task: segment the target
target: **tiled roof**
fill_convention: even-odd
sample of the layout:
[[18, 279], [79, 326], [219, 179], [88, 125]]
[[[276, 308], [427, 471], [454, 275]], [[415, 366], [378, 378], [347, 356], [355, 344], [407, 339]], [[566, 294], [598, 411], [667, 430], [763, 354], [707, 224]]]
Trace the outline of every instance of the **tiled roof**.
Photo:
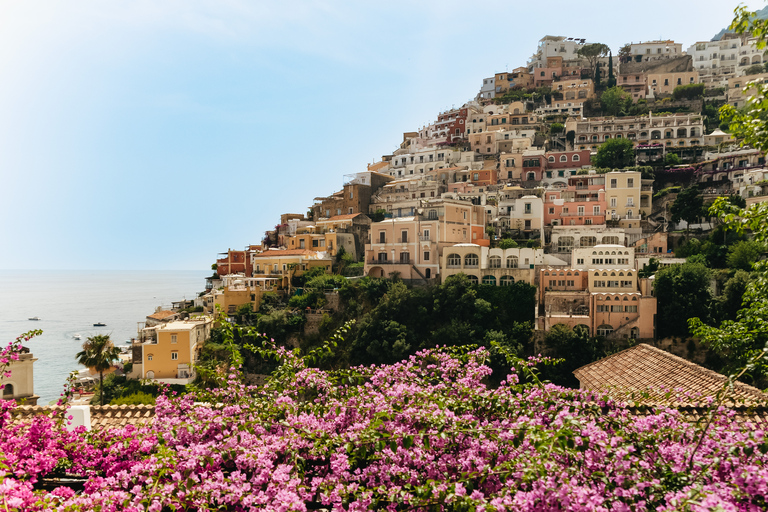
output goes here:
[[[129, 424], [140, 426], [147, 423], [153, 419], [155, 414], [155, 405], [106, 405], [104, 406], [90, 406], [91, 424], [92, 429], [120, 428]], [[12, 410], [14, 423], [22, 423], [39, 414], [49, 414], [56, 409], [62, 410], [60, 406], [25, 406], [21, 405]]]
[[286, 256], [304, 255], [307, 256], [316, 256], [318, 252], [305, 249], [292, 249], [290, 250], [274, 250], [266, 251], [262, 253], [253, 255], [254, 258], [266, 258]]
[[316, 224], [321, 224], [338, 221], [352, 219], [362, 214], [360, 213], [355, 213], [351, 214], [339, 215], [331, 217], [325, 220], [319, 220]]
[[[706, 397], [715, 397], [722, 389], [728, 379], [722, 375], [660, 349], [644, 344], [643, 343], [577, 369], [573, 372], [579, 381], [582, 389], [604, 392], [617, 399], [626, 398], [637, 403], [666, 405], [678, 408], [703, 404]], [[724, 401], [724, 405], [764, 406], [768, 404], [768, 395], [749, 385], [736, 381]]]
[[151, 319], [161, 320], [166, 318], [170, 316], [176, 315], [177, 313], [173, 311], [163, 310], [159, 311], [158, 311], [151, 315], [148, 315], [147, 318], [153, 318]]

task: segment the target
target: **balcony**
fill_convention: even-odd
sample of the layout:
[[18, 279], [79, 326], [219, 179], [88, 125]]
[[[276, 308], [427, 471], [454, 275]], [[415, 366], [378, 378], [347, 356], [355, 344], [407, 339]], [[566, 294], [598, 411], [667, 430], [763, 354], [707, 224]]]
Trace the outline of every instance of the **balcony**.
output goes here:
[[419, 240], [422, 241], [432, 241], [430, 235], [419, 235]]

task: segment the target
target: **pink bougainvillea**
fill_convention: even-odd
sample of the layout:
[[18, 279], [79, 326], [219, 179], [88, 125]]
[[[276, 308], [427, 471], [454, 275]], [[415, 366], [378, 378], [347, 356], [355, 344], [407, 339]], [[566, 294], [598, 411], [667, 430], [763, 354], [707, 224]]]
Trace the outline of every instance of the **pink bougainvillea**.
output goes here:
[[[132, 511], [199, 510], [272, 510], [276, 511], [333, 510], [561, 510], [584, 511], [689, 510], [765, 510], [768, 491], [765, 432], [735, 422], [730, 412], [721, 409], [708, 429], [685, 421], [672, 409], [636, 416], [626, 407], [590, 393], [538, 384], [521, 384], [513, 373], [496, 389], [484, 385], [490, 373], [485, 350], [436, 349], [422, 352], [396, 365], [327, 372], [306, 366], [306, 361], [285, 350], [274, 351], [282, 363], [267, 384], [259, 388], [242, 385], [235, 368], [220, 389], [157, 400], [155, 420], [150, 425], [105, 431], [70, 431], [54, 419], [41, 417], [28, 424], [13, 424], [13, 402], [4, 402], [0, 424], [0, 510]], [[39, 480], [65, 474], [86, 479], [82, 491], [61, 487], [50, 492], [38, 489]]]

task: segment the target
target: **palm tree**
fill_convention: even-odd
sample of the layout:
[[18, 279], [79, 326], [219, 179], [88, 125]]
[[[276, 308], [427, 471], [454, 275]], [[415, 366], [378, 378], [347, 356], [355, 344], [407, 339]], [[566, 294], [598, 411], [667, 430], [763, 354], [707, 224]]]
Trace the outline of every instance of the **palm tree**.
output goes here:
[[79, 363], [100, 373], [100, 405], [104, 405], [103, 380], [103, 372], [112, 367], [112, 362], [119, 358], [119, 349], [113, 345], [109, 335], [97, 335], [87, 338], [82, 347], [82, 351], [76, 354]]

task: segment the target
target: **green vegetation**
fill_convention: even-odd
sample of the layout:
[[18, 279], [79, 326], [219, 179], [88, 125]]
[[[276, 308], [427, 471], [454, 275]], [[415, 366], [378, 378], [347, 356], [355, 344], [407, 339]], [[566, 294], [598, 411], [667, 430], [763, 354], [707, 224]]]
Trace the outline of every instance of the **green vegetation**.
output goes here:
[[627, 139], [609, 139], [600, 146], [593, 160], [594, 166], [600, 168], [619, 169], [628, 167], [634, 164], [635, 159], [633, 142]]
[[104, 405], [104, 372], [108, 370], [112, 367], [114, 361], [118, 360], [119, 353], [119, 349], [115, 347], [113, 343], [108, 335], [95, 335], [86, 339], [82, 346], [82, 351], [77, 353], [76, 356], [78, 363], [99, 373], [100, 378], [99, 383], [98, 396], [100, 400], [100, 405]]
[[605, 90], [600, 96], [600, 100], [603, 111], [606, 115], [613, 116], [618, 116], [620, 113], [625, 112], [632, 106], [632, 98], [630, 94], [622, 88], [617, 86], [615, 86]]
[[690, 100], [699, 99], [703, 97], [705, 89], [705, 84], [688, 84], [686, 85], [679, 85], [673, 90], [672, 97], [675, 100]]

